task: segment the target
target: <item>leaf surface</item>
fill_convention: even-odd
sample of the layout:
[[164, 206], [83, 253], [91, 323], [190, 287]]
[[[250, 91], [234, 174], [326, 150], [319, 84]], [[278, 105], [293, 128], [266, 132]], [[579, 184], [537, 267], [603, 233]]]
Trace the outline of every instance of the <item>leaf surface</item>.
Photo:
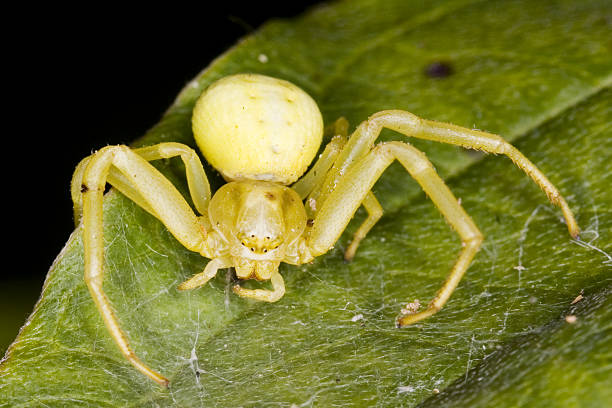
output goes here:
[[[171, 379], [171, 389], [161, 389], [140, 374], [121, 355], [106, 330], [83, 281], [83, 256], [80, 227], [75, 231], [50, 270], [40, 300], [0, 366], [0, 406], [143, 407], [236, 406], [602, 406], [612, 404], [611, 380], [612, 204], [612, 44], [608, 1], [441, 1], [421, 2], [355, 0], [324, 5], [292, 21], [272, 21], [217, 59], [183, 90], [162, 120], [134, 145], [176, 141], [194, 145], [190, 129], [190, 113], [197, 96], [215, 79], [238, 72], [257, 72], [287, 79], [304, 88], [317, 100], [328, 123], [340, 116], [348, 117], [352, 127], [381, 109], [405, 109], [420, 116], [500, 133], [529, 157], [565, 195], [583, 230], [580, 242], [571, 240], [556, 208], [552, 207], [531, 180], [503, 157], [487, 157], [451, 146], [410, 139], [411, 143], [425, 151], [486, 237], [483, 247], [445, 309], [414, 327], [395, 329], [394, 320], [402, 305], [417, 298], [425, 305], [441, 285], [461, 245], [432, 204], [399, 165], [392, 165], [374, 188], [386, 214], [363, 241], [352, 264], [342, 262], [342, 250], [365, 214], [361, 209], [333, 250], [310, 265], [281, 267], [288, 291], [279, 303], [265, 304], [230, 295], [224, 272], [197, 292], [179, 293], [175, 286], [206, 266], [207, 260], [183, 248], [160, 223], [115, 191], [106, 195], [104, 211], [107, 267], [104, 287], [138, 356]], [[171, 160], [157, 165], [184, 192], [184, 171], [179, 161]], [[210, 167], [205, 167], [214, 187], [222, 181]], [[380, 140], [408, 140], [386, 130]], [[568, 314], [576, 317], [575, 323], [567, 323]]]

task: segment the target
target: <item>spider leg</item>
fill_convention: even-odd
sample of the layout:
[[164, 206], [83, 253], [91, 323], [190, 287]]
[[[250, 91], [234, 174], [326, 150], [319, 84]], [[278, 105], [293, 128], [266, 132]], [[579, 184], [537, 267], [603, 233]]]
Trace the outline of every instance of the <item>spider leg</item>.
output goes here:
[[271, 302], [275, 302], [282, 298], [285, 292], [285, 288], [284, 281], [277, 269], [271, 274], [270, 280], [273, 287], [273, 291], [262, 289], [246, 289], [238, 284], [233, 286], [233, 292], [239, 296], [251, 298], [260, 301]]
[[211, 197], [211, 192], [209, 183], [198, 155], [194, 150], [183, 144], [172, 142], [168, 142], [135, 149], [133, 151], [138, 154], [146, 160], [151, 161], [179, 156], [182, 160], [185, 166], [189, 191], [196, 210], [202, 215], [208, 215], [208, 207]]
[[[291, 186], [300, 196], [303, 200], [320, 186], [329, 170], [346, 143], [346, 139], [348, 128], [348, 123], [345, 118], [341, 117], [326, 128], [325, 133], [332, 136], [331, 140], [326, 146], [324, 150], [310, 170], [295, 183]], [[317, 197], [310, 197], [315, 200]]]
[[188, 249], [201, 253], [207, 250], [205, 241], [206, 231], [183, 197], [165, 177], [142, 157], [125, 146], [107, 146], [91, 156], [81, 168], [77, 168], [77, 173], [73, 179], [81, 179], [81, 185], [83, 217], [83, 242], [85, 257], [85, 281], [96, 305], [110, 334], [124, 356], [141, 372], [162, 386], [167, 386], [168, 381], [165, 377], [151, 369], [140, 360], [130, 348], [126, 335], [122, 330], [114, 313], [110, 302], [103, 289], [104, 257], [103, 210], [103, 193], [113, 167], [116, 174], [121, 174], [121, 182], [138, 197], [139, 201], [146, 203], [148, 211], [157, 216], [174, 236]]
[[368, 213], [367, 217], [355, 233], [351, 242], [345, 252], [344, 257], [346, 261], [351, 261], [354, 257], [360, 242], [381, 217], [383, 213], [382, 207], [371, 190], [366, 195], [362, 203]]
[[397, 321], [398, 326], [405, 326], [430, 316], [442, 308], [454, 291], [478, 250], [483, 238], [479, 230], [440, 177], [424, 154], [409, 144], [398, 142], [380, 143], [363, 157], [355, 162], [348, 173], [339, 179], [335, 189], [330, 193], [315, 217], [307, 242], [314, 256], [325, 253], [337, 240], [357, 209], [366, 198], [374, 184], [390, 164], [397, 159], [420, 185], [462, 240], [462, 249], [456, 262], [442, 287], [424, 312], [401, 316]]
[[88, 156], [80, 161], [76, 167], [72, 177], [71, 184], [71, 196], [73, 203], [73, 218], [76, 228], [81, 221], [83, 211], [83, 207], [82, 188], [83, 175], [90, 161], [93, 156]]
[[498, 135], [476, 130], [469, 129], [455, 125], [420, 118], [408, 112], [397, 110], [390, 110], [377, 113], [370, 117], [367, 122], [376, 127], [386, 127], [408, 136], [456, 145], [467, 148], [480, 150], [490, 153], [506, 155], [522, 170], [544, 191], [551, 202], [562, 210], [569, 233], [575, 239], [579, 233], [579, 228], [572, 212], [562, 195], [540, 170], [517, 149]]
[[[179, 143], [168, 142], [132, 150], [148, 161], [180, 156], [185, 165], [189, 191], [196, 210], [202, 215], [206, 215], [211, 195], [209, 183], [197, 153], [187, 146]], [[111, 165], [107, 177], [108, 182], [141, 207], [159, 219], [159, 217], [137, 190], [123, 174]], [[93, 155], [84, 159], [77, 165], [71, 183], [71, 194], [74, 205], [74, 219], [77, 226], [82, 214], [82, 194], [81, 194], [83, 174]], [[204, 216], [201, 220], [207, 224], [208, 217]]]
[[177, 289], [181, 291], [195, 289], [200, 287], [206, 284], [210, 279], [214, 278], [218, 270], [231, 267], [233, 264], [230, 258], [217, 258], [210, 261], [206, 266], [203, 272], [196, 274], [186, 281], [178, 285]]
[[384, 127], [398, 132], [408, 136], [457, 145], [467, 148], [476, 149], [490, 153], [506, 155], [536, 183], [544, 191], [551, 202], [561, 208], [568, 229], [571, 236], [575, 238], [579, 235], [579, 228], [572, 212], [562, 195], [540, 170], [519, 151], [500, 136], [476, 130], [469, 129], [454, 125], [422, 119], [411, 113], [399, 110], [389, 110], [379, 112], [371, 116], [368, 120], [361, 123], [350, 137], [344, 148], [337, 157], [325, 180], [318, 189], [319, 193], [318, 201], [325, 202], [340, 180], [359, 159], [367, 155]]
[[[317, 161], [307, 174], [291, 187], [298, 192], [302, 199], [309, 198], [306, 202], [306, 208], [309, 219], [313, 219], [317, 209], [317, 202], [321, 201], [321, 193], [326, 191], [323, 187], [329, 172], [347, 141], [348, 123], [345, 118], [341, 117], [325, 129], [327, 134], [335, 135], [326, 147]], [[380, 218], [383, 210], [373, 193], [370, 192], [366, 197], [362, 203], [368, 214], [367, 218], [356, 232], [351, 243], [345, 252], [345, 261], [351, 261], [355, 255], [358, 245]]]

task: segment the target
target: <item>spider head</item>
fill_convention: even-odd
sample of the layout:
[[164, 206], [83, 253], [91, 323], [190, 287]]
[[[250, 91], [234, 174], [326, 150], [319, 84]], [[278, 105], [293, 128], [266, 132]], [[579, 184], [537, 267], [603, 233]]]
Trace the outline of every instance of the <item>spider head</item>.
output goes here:
[[209, 214], [212, 225], [227, 242], [237, 275], [241, 279], [267, 280], [285, 258], [287, 247], [300, 237], [306, 227], [306, 213], [303, 203], [295, 191], [279, 184], [270, 182], [246, 180], [227, 183], [215, 193], [210, 203]]

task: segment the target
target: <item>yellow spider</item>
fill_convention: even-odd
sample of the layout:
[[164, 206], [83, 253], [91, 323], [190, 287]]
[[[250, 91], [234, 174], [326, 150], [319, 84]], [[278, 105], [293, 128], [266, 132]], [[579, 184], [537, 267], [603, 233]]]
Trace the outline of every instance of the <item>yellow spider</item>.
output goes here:
[[[179, 291], [203, 287], [220, 269], [233, 267], [239, 279], [271, 280], [273, 290], [247, 289], [235, 284], [233, 291], [240, 296], [268, 302], [278, 301], [285, 293], [284, 281], [277, 270], [281, 262], [297, 265], [307, 263], [331, 249], [361, 204], [369, 215], [356, 232], [344, 255], [347, 260], [353, 259], [360, 242], [382, 215], [382, 208], [370, 189], [393, 160], [398, 160], [417, 181], [462, 240], [462, 250], [446, 281], [425, 310], [413, 310], [398, 317], [396, 326], [401, 327], [421, 320], [439, 311], [449, 299], [479, 249], [483, 236], [421, 151], [404, 142], [374, 143], [384, 127], [408, 136], [438, 141], [507, 156], [542, 188], [551, 202], [561, 208], [570, 234], [577, 238], [579, 229], [570, 208], [557, 189], [530, 161], [500, 136], [453, 125], [422, 119], [406, 111], [389, 110], [376, 113], [362, 123], [347, 137], [348, 123], [342, 117], [332, 126], [335, 134], [311, 169], [300, 179], [317, 153], [323, 137], [323, 120], [316, 103], [301, 89], [286, 81], [256, 74], [240, 74], [223, 78], [211, 85], [200, 97], [193, 112], [192, 126], [195, 139], [204, 156], [228, 181], [211, 197], [209, 184], [197, 153], [181, 143], [166, 143], [135, 149], [124, 146], [108, 146], [83, 160], [76, 168], [71, 187], [77, 223], [82, 215], [85, 262], [85, 281], [109, 332], [125, 357], [145, 375], [165, 387], [169, 381], [142, 362], [131, 349], [103, 290], [104, 258], [102, 207], [104, 187], [109, 183], [162, 222], [181, 244], [211, 260], [204, 270], [178, 286]], [[173, 185], [148, 162], [179, 155], [185, 164], [189, 190], [198, 216]]]

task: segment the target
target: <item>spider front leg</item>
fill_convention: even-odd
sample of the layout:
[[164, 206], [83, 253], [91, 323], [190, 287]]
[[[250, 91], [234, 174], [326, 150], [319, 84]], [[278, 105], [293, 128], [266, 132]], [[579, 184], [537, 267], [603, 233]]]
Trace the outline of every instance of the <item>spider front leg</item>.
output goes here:
[[477, 227], [439, 176], [423, 153], [409, 144], [397, 142], [381, 143], [354, 163], [347, 174], [339, 178], [335, 188], [329, 195], [316, 215], [307, 239], [307, 244], [315, 256], [325, 253], [337, 240], [357, 209], [365, 200], [374, 184], [390, 164], [397, 159], [411, 175], [416, 180], [460, 237], [462, 242], [462, 249], [457, 260], [445, 282], [426, 310], [413, 314], [401, 316], [397, 322], [397, 326], [405, 326], [423, 319], [432, 315], [441, 309], [451, 296], [479, 248], [483, 238]]
[[[327, 137], [332, 136], [330, 142], [326, 145], [324, 150], [310, 170], [291, 186], [300, 196], [302, 200], [318, 189], [325, 179], [327, 173], [334, 163], [338, 155], [342, 150], [347, 141], [348, 123], [345, 118], [341, 117], [325, 129], [325, 133]], [[310, 197], [311, 199], [316, 200], [316, 197]]]
[[538, 168], [517, 149], [505, 140], [501, 136], [477, 130], [469, 129], [459, 126], [420, 118], [408, 112], [399, 110], [380, 111], [372, 116], [362, 126], [362, 140], [369, 140], [372, 144], [383, 127], [391, 129], [408, 136], [461, 146], [465, 148], [481, 150], [488, 153], [501, 154], [506, 155], [538, 185], [545, 193], [550, 201], [561, 209], [570, 235], [574, 238], [578, 237], [580, 230], [573, 214], [566, 201], [558, 190]]
[[[334, 135], [321, 154], [319, 158], [310, 170], [297, 182], [292, 187], [299, 194], [302, 199], [306, 199], [306, 208], [309, 218], [312, 219], [317, 211], [317, 203], [322, 201], [325, 196], [335, 187], [329, 183], [325, 186], [329, 172], [335, 163], [338, 156], [342, 151], [347, 141], [348, 123], [345, 118], [341, 117], [334, 122], [326, 129], [326, 133]], [[373, 193], [369, 192], [362, 203], [368, 214], [367, 218], [355, 233], [349, 247], [346, 249], [344, 257], [346, 261], [351, 261], [354, 257], [359, 244], [380, 218], [382, 216], [383, 210]]]
[[[191, 197], [195, 207], [200, 215], [206, 215], [211, 195], [209, 183], [200, 160], [196, 152], [184, 144], [172, 142], [167, 142], [131, 150], [148, 161], [170, 158], [177, 156], [181, 158], [185, 166], [188, 185]], [[113, 186], [141, 207], [159, 219], [157, 215], [140, 193], [124, 175], [116, 167], [110, 166], [107, 176], [107, 182]], [[76, 225], [80, 220], [82, 213], [82, 184], [83, 176], [88, 164], [95, 155], [92, 155], [82, 160], [76, 167], [71, 184], [71, 193], [74, 205], [74, 218]], [[209, 217], [202, 217], [200, 221], [207, 222]]]
[[[125, 146], [107, 146], [88, 158], [78, 166], [73, 179], [73, 198], [77, 189], [75, 185], [81, 182], [79, 199], [75, 203], [75, 208], [82, 204], [83, 240], [85, 259], [85, 280], [94, 301], [111, 336], [127, 360], [145, 375], [163, 386], [168, 386], [168, 380], [162, 375], [151, 369], [138, 358], [130, 347], [127, 337], [121, 328], [112, 308], [111, 304], [103, 289], [104, 257], [103, 210], [103, 195], [106, 183], [112, 181], [131, 198], [160, 220], [182, 245], [195, 252], [207, 253], [206, 232], [201, 221], [193, 212], [183, 197], [167, 179], [144, 158]], [[204, 191], [206, 187], [200, 186], [199, 190]]]

